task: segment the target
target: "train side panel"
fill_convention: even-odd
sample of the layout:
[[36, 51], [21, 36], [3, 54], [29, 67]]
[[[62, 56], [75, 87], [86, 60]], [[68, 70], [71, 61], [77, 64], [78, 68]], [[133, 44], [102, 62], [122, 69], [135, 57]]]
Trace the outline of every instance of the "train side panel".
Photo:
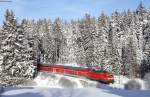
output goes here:
[[100, 72], [102, 73], [92, 71], [88, 69], [83, 69], [77, 68], [73, 69], [75, 68], [68, 68], [61, 66], [54, 66], [56, 65], [50, 66], [41, 66], [41, 64], [38, 68], [38, 70], [49, 71], [62, 74], [69, 75], [81, 76], [84, 77], [94, 80], [106, 83], [113, 83], [114, 81], [114, 76], [112, 74], [108, 73]]

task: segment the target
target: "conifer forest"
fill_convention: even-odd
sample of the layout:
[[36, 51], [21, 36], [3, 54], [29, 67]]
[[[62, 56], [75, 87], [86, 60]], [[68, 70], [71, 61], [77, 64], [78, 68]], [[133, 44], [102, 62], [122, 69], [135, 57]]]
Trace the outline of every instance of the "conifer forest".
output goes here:
[[52, 65], [63, 64], [68, 64], [75, 63], [82, 67], [87, 67], [93, 70], [105, 70], [117, 75], [123, 75], [132, 78], [139, 77], [137, 78], [142, 78], [146, 73], [150, 71], [150, 10], [140, 3], [136, 10], [129, 10], [123, 11], [121, 12], [115, 11], [110, 15], [105, 14], [105, 12], [100, 13], [99, 17], [94, 17], [89, 14], [85, 14], [83, 18], [77, 20], [65, 21], [60, 18], [56, 18], [54, 21], [48, 18], [36, 20], [27, 20], [29, 19], [18, 20], [18, 18], [12, 10], [6, 10], [4, 17], [3, 23], [0, 27], [0, 78], [1, 76], [0, 84], [10, 84], [13, 80], [13, 84], [17, 82], [27, 78], [32, 79], [36, 74], [37, 64], [42, 63], [47, 63]]

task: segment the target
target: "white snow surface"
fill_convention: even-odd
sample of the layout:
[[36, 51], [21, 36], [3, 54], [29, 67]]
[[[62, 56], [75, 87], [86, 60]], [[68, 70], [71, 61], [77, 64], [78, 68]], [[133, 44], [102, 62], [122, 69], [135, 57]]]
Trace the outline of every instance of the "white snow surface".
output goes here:
[[[100, 84], [98, 82], [94, 81], [84, 78], [76, 77], [64, 76], [64, 75], [45, 72], [46, 73], [40, 72], [38, 76], [34, 79], [34, 81], [36, 84], [35, 88], [36, 87], [43, 87], [58, 88], [65, 88], [61, 86], [60, 86], [59, 82], [61, 78], [63, 78], [67, 79], [74, 84], [75, 84], [75, 87], [73, 88], [77, 88], [92, 87], [96, 87]], [[124, 89], [124, 86], [130, 79], [126, 77], [121, 75], [119, 76], [115, 75], [114, 77], [115, 81], [114, 83], [109, 85], [110, 87], [120, 89]], [[141, 84], [141, 90], [146, 90], [145, 86], [145, 82], [143, 80], [139, 79], [134, 79], [137, 81]]]
[[[109, 85], [110, 86], [114, 88], [123, 89], [124, 89], [124, 85], [129, 81], [132, 80], [130, 79], [122, 75], [118, 75], [120, 76], [115, 75], [114, 78], [115, 82], [114, 83]], [[140, 83], [141, 87], [141, 90], [146, 90], [145, 81], [142, 80], [137, 78], [136, 79], [132, 79], [134, 80], [135, 80]]]
[[1, 97], [150, 97], [150, 91], [134, 91], [122, 90], [109, 88], [109, 87], [102, 86], [98, 88], [68, 88], [61, 89], [59, 88], [42, 88], [38, 87], [34, 88], [30, 87], [18, 88], [8, 88], [4, 89], [4, 91], [1, 95]]
[[76, 86], [73, 88], [79, 88], [88, 87], [92, 87], [90, 86], [96, 87], [97, 83], [97, 82], [89, 80], [89, 79], [76, 77], [66, 76], [59, 74], [50, 73], [44, 72], [46, 73], [40, 72], [39, 75], [33, 80], [36, 82], [36, 86], [33, 87], [43, 87], [58, 88], [64, 88], [64, 87], [60, 85], [60, 80], [63, 78], [69, 80], [69, 82], [70, 82]]
[[[116, 83], [110, 85], [106, 85], [99, 83], [98, 82], [89, 80], [90, 79], [80, 78], [70, 77], [58, 74], [44, 72], [40, 72], [38, 76], [34, 79], [35, 84], [32, 86], [27, 86], [19, 88], [20, 87], [9, 87], [2, 89], [3, 91], [0, 92], [0, 97], [150, 97], [150, 91], [146, 90], [125, 90], [124, 91], [123, 86], [129, 79], [123, 76], [115, 76]], [[60, 85], [60, 81], [63, 77], [63, 79], [68, 79], [64, 83], [65, 85], [67, 81], [71, 82], [76, 85], [74, 86], [76, 87], [69, 87], [67, 88]], [[142, 83], [144, 81], [137, 79], [138, 81]]]

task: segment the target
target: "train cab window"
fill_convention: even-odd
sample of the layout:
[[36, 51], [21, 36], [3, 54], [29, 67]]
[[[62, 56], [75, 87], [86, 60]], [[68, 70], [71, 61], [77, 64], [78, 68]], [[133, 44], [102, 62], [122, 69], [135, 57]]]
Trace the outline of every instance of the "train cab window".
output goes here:
[[93, 72], [102, 73], [109, 73], [105, 70], [92, 70]]

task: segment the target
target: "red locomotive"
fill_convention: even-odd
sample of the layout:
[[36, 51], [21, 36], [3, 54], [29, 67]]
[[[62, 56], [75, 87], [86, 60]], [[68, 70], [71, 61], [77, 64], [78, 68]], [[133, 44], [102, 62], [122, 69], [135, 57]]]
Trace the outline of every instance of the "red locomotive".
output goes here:
[[38, 66], [38, 70], [45, 71], [49, 71], [62, 74], [66, 75], [77, 76], [85, 77], [89, 79], [97, 81], [108, 84], [111, 83], [115, 82], [114, 81], [114, 76], [111, 74], [105, 71], [94, 71], [87, 68], [75, 67], [67, 66], [55, 65], [41, 64]]

